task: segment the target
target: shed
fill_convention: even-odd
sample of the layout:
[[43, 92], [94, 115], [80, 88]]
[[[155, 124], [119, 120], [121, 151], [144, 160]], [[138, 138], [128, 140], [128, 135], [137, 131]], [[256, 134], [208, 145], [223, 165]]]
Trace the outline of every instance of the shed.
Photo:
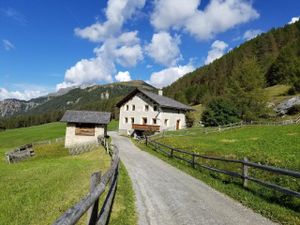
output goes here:
[[111, 113], [107, 112], [91, 111], [83, 111], [67, 110], [60, 121], [67, 123], [66, 129], [65, 142], [65, 147], [67, 148], [78, 145], [89, 144], [93, 144], [93, 143], [97, 144], [98, 140], [98, 136], [107, 136], [107, 126], [110, 121], [111, 117]]

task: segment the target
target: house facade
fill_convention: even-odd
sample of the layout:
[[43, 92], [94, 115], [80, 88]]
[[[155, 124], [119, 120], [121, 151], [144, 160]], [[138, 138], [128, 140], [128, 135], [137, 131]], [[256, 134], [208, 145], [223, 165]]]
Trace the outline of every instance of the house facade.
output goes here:
[[107, 126], [110, 121], [111, 113], [106, 112], [86, 111], [81, 111], [67, 110], [61, 120], [61, 122], [66, 122], [67, 124], [66, 128], [65, 141], [65, 148], [71, 148], [75, 146], [87, 144], [98, 144], [98, 136], [107, 136]]
[[193, 109], [191, 107], [183, 104], [170, 98], [166, 97], [162, 95], [162, 90], [158, 95], [152, 92], [139, 89], [136, 89], [128, 95], [116, 105], [120, 108], [119, 121], [119, 133], [126, 135], [139, 134], [145, 131], [150, 131], [157, 132], [165, 130], [178, 130], [186, 127], [186, 122], [185, 113]]

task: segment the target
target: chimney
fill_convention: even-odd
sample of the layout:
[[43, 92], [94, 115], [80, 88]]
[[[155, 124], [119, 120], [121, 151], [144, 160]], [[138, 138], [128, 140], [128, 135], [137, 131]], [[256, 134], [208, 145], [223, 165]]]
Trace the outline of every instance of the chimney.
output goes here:
[[163, 90], [161, 89], [158, 90], [158, 95], [163, 96]]

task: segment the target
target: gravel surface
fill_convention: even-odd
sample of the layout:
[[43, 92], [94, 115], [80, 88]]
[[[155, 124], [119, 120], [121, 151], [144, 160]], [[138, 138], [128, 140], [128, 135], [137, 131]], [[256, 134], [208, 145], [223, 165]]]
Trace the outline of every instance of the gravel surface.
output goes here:
[[141, 225], [149, 224], [154, 225], [218, 225], [270, 225], [274, 223], [221, 193], [218, 192], [202, 182], [171, 166], [146, 152], [142, 151], [133, 144], [128, 138], [120, 136], [116, 132], [111, 132], [113, 143], [119, 147], [121, 159], [128, 171], [132, 181], [136, 196], [136, 204], [138, 215], [138, 224]]

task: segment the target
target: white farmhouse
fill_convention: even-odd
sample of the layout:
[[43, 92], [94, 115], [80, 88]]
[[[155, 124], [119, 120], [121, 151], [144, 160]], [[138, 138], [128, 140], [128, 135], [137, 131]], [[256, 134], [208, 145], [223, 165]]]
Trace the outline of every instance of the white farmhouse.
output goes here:
[[110, 121], [111, 113], [106, 112], [88, 111], [79, 111], [67, 110], [61, 120], [61, 122], [67, 122], [66, 132], [65, 139], [65, 147], [68, 148], [79, 145], [98, 143], [98, 136], [107, 136], [107, 125]]
[[140, 89], [137, 88], [120, 101], [116, 106], [120, 108], [119, 121], [119, 134], [130, 135], [134, 134], [141, 135], [145, 131], [150, 131], [157, 132], [165, 130], [178, 130], [186, 127], [186, 123], [185, 112], [193, 110], [191, 107], [183, 104], [170, 98], [166, 97], [162, 95], [161, 89], [158, 94]]

